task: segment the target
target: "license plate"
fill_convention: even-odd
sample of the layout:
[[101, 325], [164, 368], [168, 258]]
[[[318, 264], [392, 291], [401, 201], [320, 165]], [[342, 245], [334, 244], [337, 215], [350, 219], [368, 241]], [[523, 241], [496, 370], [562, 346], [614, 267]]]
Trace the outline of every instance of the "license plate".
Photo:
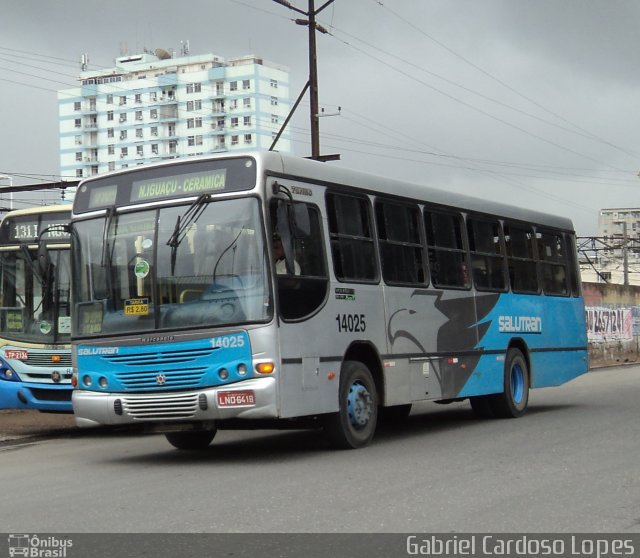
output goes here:
[[5, 352], [5, 357], [9, 359], [23, 360], [27, 360], [28, 358], [28, 352], [25, 350], [18, 350], [6, 349]]
[[255, 406], [255, 393], [250, 390], [244, 390], [242, 391], [232, 391], [218, 392], [217, 396], [218, 406], [221, 407]]

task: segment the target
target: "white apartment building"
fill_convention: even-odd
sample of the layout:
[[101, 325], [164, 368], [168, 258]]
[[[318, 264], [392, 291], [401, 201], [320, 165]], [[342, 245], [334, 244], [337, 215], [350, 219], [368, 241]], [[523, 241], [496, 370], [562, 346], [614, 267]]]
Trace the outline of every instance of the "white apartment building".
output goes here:
[[[80, 76], [81, 86], [58, 92], [60, 137], [60, 163], [62, 176], [79, 178], [159, 160], [239, 150], [247, 151], [268, 149], [290, 110], [289, 69], [265, 61], [252, 55], [226, 61], [212, 54], [173, 58], [166, 50], [158, 49], [154, 52], [121, 57], [115, 60], [115, 67], [96, 71], [83, 71]], [[286, 152], [292, 150], [289, 134], [285, 130], [275, 149]]]
[[640, 208], [612, 208], [600, 210], [598, 222], [598, 236], [590, 250], [586, 250], [589, 259], [581, 255], [580, 262], [582, 280], [592, 282], [604, 282], [624, 284], [625, 280], [631, 285], [640, 285]]

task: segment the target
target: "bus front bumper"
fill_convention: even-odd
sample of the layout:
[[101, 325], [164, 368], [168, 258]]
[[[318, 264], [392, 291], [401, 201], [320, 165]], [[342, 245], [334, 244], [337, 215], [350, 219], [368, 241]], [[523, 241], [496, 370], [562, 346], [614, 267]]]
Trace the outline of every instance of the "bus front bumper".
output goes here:
[[265, 419], [277, 417], [276, 391], [276, 380], [272, 377], [250, 379], [234, 384], [197, 390], [138, 394], [128, 393], [103, 393], [78, 389], [74, 390], [72, 398], [76, 424], [80, 427], [93, 427], [101, 425], [113, 425], [155, 423], [170, 423], [219, 421], [229, 419]]
[[46, 384], [30, 382], [13, 382], [0, 380], [0, 409], [27, 409], [49, 412], [59, 412], [72, 413], [71, 396], [73, 389], [70, 383], [62, 384]]

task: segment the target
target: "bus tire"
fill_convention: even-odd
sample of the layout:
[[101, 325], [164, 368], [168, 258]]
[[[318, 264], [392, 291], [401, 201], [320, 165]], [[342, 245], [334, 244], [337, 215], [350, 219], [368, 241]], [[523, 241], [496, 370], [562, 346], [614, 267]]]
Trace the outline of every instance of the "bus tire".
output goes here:
[[356, 449], [368, 445], [374, 436], [377, 422], [378, 400], [375, 384], [372, 376], [367, 366], [359, 361], [344, 361], [340, 375], [339, 398], [339, 412], [327, 415], [323, 429], [333, 446], [343, 449]]
[[516, 348], [512, 348], [508, 350], [505, 361], [504, 374], [504, 392], [491, 396], [491, 406], [495, 416], [501, 418], [517, 418], [523, 415], [526, 411], [528, 403], [530, 384], [530, 376], [526, 360], [522, 352]]
[[176, 448], [182, 450], [201, 450], [207, 448], [215, 436], [217, 431], [215, 430], [197, 430], [193, 431], [182, 431], [165, 433], [165, 436], [168, 442]]

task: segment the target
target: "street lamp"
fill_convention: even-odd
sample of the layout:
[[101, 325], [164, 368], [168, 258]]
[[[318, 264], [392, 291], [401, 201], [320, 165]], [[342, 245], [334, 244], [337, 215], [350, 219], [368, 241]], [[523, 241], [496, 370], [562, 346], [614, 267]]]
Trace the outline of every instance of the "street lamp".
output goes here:
[[10, 204], [9, 206], [10, 210], [13, 210], [13, 193], [12, 189], [13, 185], [13, 177], [9, 175], [0, 175], [0, 180], [8, 180], [9, 182], [10, 194]]

